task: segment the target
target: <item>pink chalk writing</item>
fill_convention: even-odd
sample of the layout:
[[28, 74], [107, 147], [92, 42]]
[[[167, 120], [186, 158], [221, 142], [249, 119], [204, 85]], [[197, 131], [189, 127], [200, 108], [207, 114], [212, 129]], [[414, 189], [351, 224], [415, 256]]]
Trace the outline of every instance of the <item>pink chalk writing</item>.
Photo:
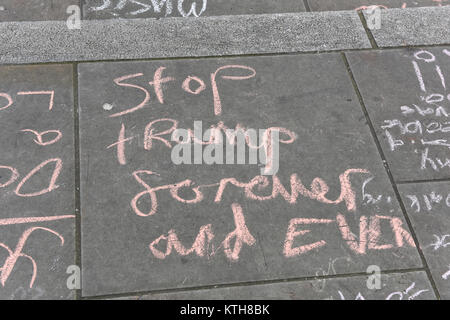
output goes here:
[[[263, 201], [277, 198], [279, 195], [289, 203], [296, 204], [299, 195], [328, 204], [337, 204], [345, 202], [348, 211], [356, 211], [355, 193], [351, 185], [350, 178], [350, 174], [355, 173], [369, 173], [369, 171], [362, 169], [349, 169], [339, 176], [341, 187], [341, 192], [338, 198], [334, 200], [328, 199], [326, 196], [329, 190], [328, 185], [320, 178], [313, 179], [310, 190], [306, 188], [296, 174], [292, 174], [290, 179], [291, 193], [288, 192], [282, 184], [277, 176], [273, 175], [272, 193], [268, 196], [261, 196], [255, 195], [253, 191], [256, 186], [264, 187], [268, 187], [268, 178], [264, 176], [257, 176], [248, 182], [240, 182], [234, 178], [224, 178], [220, 180], [214, 201], [217, 203], [221, 201], [226, 188], [230, 184], [236, 187], [243, 189], [246, 197], [253, 200]], [[192, 191], [196, 194], [196, 198], [189, 200], [183, 200], [175, 194], [182, 187], [191, 187], [192, 181], [188, 179], [178, 183], [152, 187], [141, 178], [141, 175], [154, 175], [157, 173], [147, 170], [139, 170], [132, 173], [137, 182], [146, 189], [138, 194], [131, 200], [131, 206], [134, 212], [140, 216], [149, 216], [155, 214], [158, 207], [157, 196], [157, 192], [163, 190], [170, 190], [173, 198], [178, 201], [188, 203], [200, 203], [204, 198], [201, 188], [206, 186], [192, 187]], [[148, 194], [152, 208], [149, 212], [145, 213], [140, 210], [137, 205], [140, 199]]]
[[[45, 161], [40, 164], [30, 171], [18, 184], [14, 192], [17, 196], [24, 197], [31, 197], [43, 195], [56, 189], [59, 187], [56, 182], [62, 169], [62, 160], [59, 158], [54, 158]], [[28, 180], [49, 164], [52, 164], [53, 162], [55, 166], [53, 172], [50, 178], [48, 186], [42, 190], [30, 193], [23, 193], [21, 190]], [[19, 178], [19, 172], [15, 168], [8, 166], [0, 165], [0, 169], [6, 169], [10, 171], [10, 178], [4, 183], [0, 184], [0, 189], [8, 186], [14, 182]]]
[[125, 127], [123, 123], [122, 122], [121, 128], [119, 134], [118, 141], [108, 146], [107, 149], [112, 147], [117, 146], [117, 157], [118, 161], [121, 165], [125, 165], [126, 163], [125, 151], [125, 147], [124, 143], [133, 139], [133, 137], [131, 137], [125, 138]]
[[[58, 158], [53, 158], [55, 159], [50, 159], [43, 162], [28, 173], [17, 186], [15, 190], [15, 194], [22, 197], [32, 197], [42, 195], [52, 191], [59, 187], [56, 183], [56, 181], [61, 171], [62, 167], [62, 160]], [[48, 164], [54, 163], [55, 167], [54, 169], [47, 188], [42, 189], [42, 190], [31, 193], [21, 193], [21, 189], [26, 182], [35, 174], [38, 172]]]
[[[256, 71], [250, 67], [242, 65], [227, 65], [220, 67], [213, 73], [210, 76], [211, 89], [213, 94], [214, 114], [219, 116], [222, 112], [222, 104], [217, 81], [218, 79], [231, 80], [245, 80], [255, 77]], [[122, 76], [114, 79], [113, 82], [119, 86], [137, 89], [143, 92], [145, 96], [143, 100], [138, 105], [110, 115], [110, 117], [116, 117], [131, 113], [143, 108], [143, 107], [150, 102], [150, 92], [145, 88], [135, 84], [123, 82], [126, 80], [141, 77], [145, 74], [142, 73], [136, 73]], [[167, 67], [160, 67], [154, 72], [153, 81], [148, 82], [149, 85], [153, 87], [157, 99], [160, 104], [164, 104], [164, 97], [163, 84], [175, 81], [175, 77], [163, 77], [162, 74]], [[202, 79], [196, 76], [189, 75], [182, 81], [181, 88], [186, 92], [195, 95], [199, 94], [206, 89], [206, 84]], [[225, 70], [242, 70], [249, 71], [249, 74], [245, 75], [227, 75], [229, 74], [220, 75]], [[198, 86], [195, 90], [191, 89], [190, 83], [193, 81], [197, 82]]]
[[5, 106], [1, 107], [0, 110], [3, 110], [9, 108], [13, 103], [13, 101], [10, 95], [6, 93], [0, 93], [0, 97], [1, 97], [5, 98], [8, 102]]
[[[29, 132], [33, 133], [36, 137], [34, 140], [38, 145], [45, 146], [55, 143], [61, 139], [62, 135], [62, 133], [58, 130], [49, 130], [41, 132], [38, 132], [34, 130], [30, 129], [23, 129], [22, 132]], [[42, 137], [48, 134], [53, 134], [57, 135], [54, 138], [44, 142]]]
[[[205, 90], [206, 86], [203, 80], [195, 76], [189, 76], [183, 81], [182, 88], [187, 92], [196, 95]], [[194, 90], [192, 90], [190, 84], [193, 80], [197, 82], [199, 86]]]
[[[191, 248], [187, 249], [182, 245], [173, 229], [169, 231], [167, 236], [163, 235], [150, 243], [149, 248], [153, 255], [159, 259], [165, 259], [174, 250], [180, 255], [185, 256], [195, 252], [198, 256], [203, 257], [208, 254], [210, 256], [216, 254], [216, 250], [212, 247], [212, 251], [208, 252], [208, 248], [210, 248], [211, 242], [214, 238], [211, 224], [208, 224], [201, 227], [199, 232]], [[240, 253], [244, 244], [251, 246], [257, 241], [255, 239], [251, 234], [246, 225], [244, 215], [242, 211], [242, 207], [236, 203], [232, 203], [232, 208], [235, 226], [235, 230], [229, 233], [223, 241], [221, 245], [227, 258], [231, 261], [238, 261]], [[166, 248], [164, 252], [156, 248], [162, 240], [166, 241]]]
[[154, 80], [148, 84], [153, 85], [158, 101], [162, 104], [164, 104], [164, 100], [162, 88], [162, 84], [163, 84], [170, 81], [176, 80], [172, 77], [166, 77], [162, 78], [162, 72], [167, 68], [163, 67], [159, 67], [156, 71], [154, 75]]
[[0, 183], [0, 188], [6, 187], [7, 186], [14, 182], [19, 176], [17, 169], [13, 168], [14, 167], [0, 165], [0, 169], [5, 169], [9, 170], [11, 174], [9, 180], [5, 182], [1, 184]]
[[50, 97], [49, 106], [49, 110], [52, 110], [54, 102], [54, 91], [25, 91], [21, 92], [17, 92], [17, 95], [49, 95]]
[[310, 232], [310, 230], [304, 230], [296, 231], [295, 227], [300, 224], [325, 224], [332, 223], [334, 220], [326, 219], [313, 219], [297, 218], [290, 221], [287, 233], [283, 252], [286, 257], [291, 257], [299, 255], [314, 249], [318, 249], [326, 244], [325, 240], [321, 240], [310, 244], [304, 245], [297, 247], [293, 247], [294, 239], [298, 236], [303, 235]]
[[12, 271], [18, 259], [21, 257], [27, 258], [31, 262], [33, 271], [29, 287], [32, 288], [36, 277], [37, 272], [37, 268], [36, 261], [30, 256], [22, 252], [24, 246], [30, 236], [33, 232], [37, 230], [41, 230], [46, 231], [55, 235], [59, 238], [61, 242], [61, 246], [65, 245], [64, 244], [64, 238], [60, 234], [53, 230], [48, 228], [40, 227], [33, 227], [28, 229], [23, 233], [18, 242], [13, 252], [8, 246], [3, 243], [0, 243], [0, 246], [7, 250], [9, 254], [3, 265], [0, 269], [1, 270], [0, 277], [0, 283], [4, 286]]
[[221, 77], [222, 79], [237, 80], [243, 80], [251, 78], [256, 75], [256, 71], [252, 68], [247, 66], [239, 65], [227, 65], [217, 69], [214, 73], [211, 74], [211, 81], [213, 93], [214, 101], [214, 115], [220, 115], [222, 111], [222, 106], [220, 97], [216, 81], [217, 75], [220, 71], [228, 69], [241, 69], [251, 71], [250, 75], [242, 76], [238, 76], [222, 75]]
[[144, 100], [136, 106], [128, 109], [124, 111], [120, 112], [110, 115], [110, 117], [116, 117], [131, 113], [144, 107], [150, 100], [150, 95], [148, 91], [144, 88], [140, 86], [133, 84], [127, 83], [123, 83], [124, 80], [126, 80], [138, 77], [143, 76], [143, 73], [138, 73], [136, 74], [126, 75], [115, 79], [113, 80], [116, 85], [120, 86], [133, 88], [138, 89], [144, 92], [145, 96]]
[[[5, 188], [19, 180], [18, 184], [14, 190], [15, 195], [21, 197], [30, 197], [41, 196], [54, 190], [59, 187], [56, 183], [62, 169], [63, 164], [61, 158], [51, 158], [41, 163], [34, 168], [19, 181], [20, 175], [18, 170], [12, 166], [0, 165], [0, 170], [5, 170], [9, 171], [7, 181], [0, 182], [0, 188]], [[0, 282], [4, 287], [14, 268], [20, 258], [25, 258], [31, 263], [32, 271], [29, 287], [32, 288], [37, 276], [37, 264], [35, 259], [29, 255], [23, 252], [25, 245], [33, 233], [38, 230], [44, 231], [58, 237], [63, 247], [64, 239], [61, 234], [49, 228], [37, 226], [26, 229], [21, 235], [15, 248], [12, 249], [4, 243], [0, 241], [0, 246], [9, 253], [3, 265], [0, 269]], [[16, 217], [0, 218], [0, 226], [8, 226], [12, 225], [40, 223], [75, 218], [75, 215], [69, 215], [49, 216]], [[35, 144], [42, 146], [48, 146], [60, 141], [63, 133], [59, 130], [49, 130], [39, 131], [27, 128], [19, 131], [24, 133], [27, 138], [31, 133]], [[54, 165], [54, 168], [49, 179], [47, 186], [38, 191], [30, 192], [23, 191], [28, 182], [43, 169], [47, 168], [48, 165]], [[55, 93], [52, 89], [47, 91], [23, 91], [17, 92], [17, 96], [45, 95], [49, 95], [49, 101], [48, 110], [53, 110]], [[8, 108], [13, 104], [13, 100], [9, 94], [4, 93], [0, 93], [0, 98], [6, 99], [7, 104], [1, 107], [0, 110], [4, 110]]]
[[[350, 229], [343, 214], [337, 213], [336, 220], [326, 219], [302, 218], [292, 219], [289, 224], [284, 244], [284, 248], [283, 252], [286, 257], [292, 257], [300, 255], [312, 250], [321, 248], [327, 244], [324, 239], [311, 243], [296, 247], [293, 246], [295, 238], [311, 232], [309, 229], [303, 230], [296, 230], [297, 225], [326, 224], [336, 222], [339, 230], [343, 239], [351, 250], [357, 254], [362, 255], [366, 254], [367, 249], [376, 250], [383, 250], [392, 248], [394, 244], [385, 244], [381, 245], [378, 243], [381, 235], [380, 226], [380, 220], [389, 220], [391, 228], [394, 234], [395, 242], [396, 247], [403, 247], [405, 242], [412, 247], [416, 247], [412, 238], [409, 232], [402, 227], [403, 223], [400, 218], [387, 216], [373, 216], [369, 218], [365, 216], [360, 217], [359, 241]], [[370, 218], [370, 225], [368, 222]]]
[[58, 216], [38, 217], [33, 217], [13, 218], [6, 218], [0, 219], [0, 225], [9, 225], [22, 224], [40, 222], [54, 221], [59, 220], [71, 218], [75, 218], [75, 215], [61, 215], [63, 216]]

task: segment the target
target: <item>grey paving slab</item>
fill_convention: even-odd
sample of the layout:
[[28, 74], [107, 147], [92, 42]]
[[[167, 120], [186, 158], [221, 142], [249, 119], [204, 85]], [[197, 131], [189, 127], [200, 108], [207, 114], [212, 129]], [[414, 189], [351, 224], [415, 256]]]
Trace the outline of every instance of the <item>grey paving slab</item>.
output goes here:
[[[84, 296], [233, 283], [261, 280], [313, 276], [333, 263], [333, 274], [365, 271], [373, 263], [384, 270], [401, 269], [422, 266], [367, 125], [340, 54], [303, 55], [236, 58], [165, 60], [149, 62], [129, 62], [87, 63], [79, 65], [83, 289]], [[203, 129], [213, 125], [234, 128], [239, 124], [246, 128], [262, 129], [282, 127], [277, 176], [262, 177], [258, 164], [237, 165], [173, 164], [171, 149], [176, 150], [170, 136], [174, 123], [180, 128], [193, 129], [194, 121], [202, 121]], [[290, 180], [296, 190], [291, 198]]]
[[450, 4], [448, 0], [379, 0], [347, 0], [343, 1], [327, 0], [307, 0], [310, 8], [313, 11], [333, 11], [344, 10], [363, 9], [366, 7], [376, 5], [382, 8], [388, 9], [389, 8], [411, 8], [416, 7], [441, 6], [445, 6]]
[[0, 22], [11, 21], [37, 21], [60, 20], [65, 20], [70, 16], [66, 12], [68, 7], [71, 5], [77, 5], [80, 7], [80, 0], [3, 0], [0, 4]]
[[0, 63], [13, 63], [100, 60], [111, 59], [126, 59], [246, 54], [348, 49], [353, 48], [369, 48], [370, 44], [359, 18], [355, 12], [333, 12], [329, 13], [308, 13], [209, 17], [198, 19], [186, 19], [182, 18], [113, 20], [83, 21], [79, 30], [69, 30], [64, 22], [0, 23]]
[[212, 300], [216, 299], [223, 300], [332, 300], [432, 300], [437, 299], [435, 295], [425, 272], [410, 272], [412, 273], [390, 274], [382, 274], [379, 289], [369, 289], [367, 285], [369, 278], [365, 276], [350, 277], [346, 278], [320, 279], [309, 281], [302, 281], [233, 287], [186, 291], [170, 293], [154, 294], [149, 294], [141, 296], [129, 297], [125, 299], [156, 300]]
[[[440, 7], [432, 7], [380, 10], [380, 28], [374, 28], [371, 31], [378, 46], [383, 47], [394, 47], [398, 46], [450, 44], [450, 6], [444, 6]], [[368, 18], [368, 11], [363, 13]]]
[[300, 12], [305, 11], [304, 3], [300, 0], [249, 0], [245, 1], [233, 0], [173, 0], [161, 1], [141, 0], [137, 1], [105, 0], [86, 0], [83, 6], [84, 18], [89, 19], [122, 18], [143, 18], [186, 17], [214, 16], [223, 15], [257, 14], [270, 13], [277, 13]]
[[349, 62], [390, 168], [396, 181], [405, 181], [435, 179], [441, 179], [450, 177], [450, 169], [449, 132], [448, 128], [450, 107], [450, 97], [447, 89], [450, 73], [450, 54], [449, 47], [424, 48], [352, 53], [348, 53]]
[[450, 204], [450, 182], [436, 183], [411, 184], [399, 186], [402, 198], [418, 238], [421, 247], [431, 271], [432, 275], [442, 299], [450, 299], [450, 216], [449, 212]]
[[0, 246], [1, 276], [0, 299], [66, 299], [74, 297], [74, 292], [66, 287], [67, 276], [66, 271], [68, 266], [75, 264], [74, 223], [75, 212], [73, 113], [72, 65], [53, 65], [49, 66], [0, 66], [0, 124], [2, 131], [0, 142], [0, 202], [2, 209], [0, 220]]

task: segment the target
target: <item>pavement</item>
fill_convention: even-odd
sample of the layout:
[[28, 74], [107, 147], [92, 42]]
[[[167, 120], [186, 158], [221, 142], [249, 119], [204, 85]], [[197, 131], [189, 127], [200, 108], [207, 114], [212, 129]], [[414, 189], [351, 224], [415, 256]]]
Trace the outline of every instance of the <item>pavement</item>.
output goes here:
[[[0, 299], [328, 299], [340, 300], [373, 299], [379, 300], [450, 299], [450, 5], [446, 0], [405, 1], [323, 0], [194, 1], [50, 0], [4, 0], [0, 5], [0, 200], [3, 209], [0, 219]], [[183, 144], [172, 136], [179, 131], [197, 139], [210, 127], [221, 133], [229, 129], [251, 129], [280, 134], [277, 145], [262, 141], [258, 149], [242, 139], [248, 149], [235, 154], [217, 143]], [[274, 156], [271, 163], [263, 162], [261, 149]], [[275, 174], [264, 174], [264, 168], [275, 166]]]

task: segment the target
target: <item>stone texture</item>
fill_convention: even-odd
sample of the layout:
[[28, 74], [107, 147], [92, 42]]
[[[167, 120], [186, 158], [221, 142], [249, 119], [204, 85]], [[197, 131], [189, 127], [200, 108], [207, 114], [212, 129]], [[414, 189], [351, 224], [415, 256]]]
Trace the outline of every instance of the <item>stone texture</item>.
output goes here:
[[[0, 123], [2, 134], [0, 141], [0, 201], [2, 208], [0, 220], [0, 241], [2, 246], [0, 254], [3, 281], [0, 295], [1, 299], [69, 299], [74, 297], [74, 292], [68, 289], [66, 285], [67, 276], [66, 270], [69, 265], [75, 264], [75, 245], [74, 241], [75, 227], [74, 219], [75, 211], [73, 110], [72, 65], [54, 65], [52, 66], [9, 66], [0, 67], [0, 90], [1, 94]], [[36, 91], [54, 91], [54, 102], [50, 104], [51, 99], [49, 94], [29, 94]], [[17, 260], [13, 259], [12, 251], [17, 254], [24, 253]], [[48, 130], [58, 130], [62, 136], [57, 140], [59, 133], [54, 131], [43, 133]], [[58, 172], [58, 162], [63, 166]]]
[[365, 0], [347, 0], [343, 1], [327, 0], [307, 0], [310, 7], [312, 11], [329, 11], [348, 10], [359, 9], [365, 6], [377, 5], [383, 8], [401, 8], [403, 7], [408, 8], [419, 7], [438, 6], [442, 6], [449, 5], [450, 3], [448, 0], [433, 1], [434, 0]]
[[198, 19], [173, 18], [161, 19], [148, 19], [83, 21], [80, 29], [68, 29], [65, 22], [5, 23], [0, 25], [0, 63], [52, 62], [118, 59], [134, 59], [168, 57], [184, 57], [268, 53], [347, 49], [356, 48], [367, 48], [371, 46], [356, 12], [327, 12], [325, 13], [306, 13], [263, 15], [250, 15], [211, 17]]
[[428, 183], [401, 185], [399, 188], [404, 203], [405, 203], [408, 214], [411, 219], [413, 227], [417, 235], [422, 250], [424, 254], [441, 297], [441, 299], [450, 299], [450, 222], [449, 218], [450, 198], [450, 182], [443, 182], [441, 183]]
[[[153, 6], [151, 0], [141, 0], [134, 3], [130, 1], [124, 3], [117, 0], [108, 1], [102, 0], [86, 0], [83, 7], [85, 19], [129, 18], [162, 18], [166, 17], [183, 16], [190, 17], [228, 15], [254, 14], [275, 13], [301, 12], [305, 10], [303, 1], [293, 0], [248, 0], [244, 1], [236, 0], [209, 0], [191, 1], [168, 0], [165, 4], [160, 7]], [[179, 10], [178, 5], [181, 1], [183, 10]], [[195, 3], [195, 11], [190, 10]]]
[[[375, 264], [386, 270], [422, 267], [412, 239], [397, 242], [390, 221], [405, 229], [403, 235], [408, 236], [407, 226], [402, 221], [402, 214], [371, 136], [341, 56], [336, 54], [236, 58], [165, 60], [149, 62], [88, 63], [79, 65], [79, 92], [80, 114], [83, 294], [89, 296], [276, 279], [284, 279], [316, 275], [333, 264], [333, 273], [365, 272], [368, 266]], [[231, 129], [240, 123], [246, 128], [264, 129], [281, 126], [294, 132], [296, 139], [292, 144], [280, 144], [280, 168], [277, 175], [288, 191], [291, 174], [296, 173], [308, 190], [313, 179], [313, 191], [327, 195], [315, 195], [303, 190], [296, 201], [289, 202], [279, 195], [272, 199], [254, 200], [239, 187], [228, 184], [221, 198], [217, 196], [220, 179], [232, 177], [247, 183], [260, 173], [258, 165], [176, 165], [172, 162], [170, 148], [159, 140], [144, 140], [145, 129], [152, 121], [168, 118], [178, 121], [178, 128], [192, 128], [195, 121], [203, 121], [203, 129], [220, 122]], [[302, 235], [296, 233], [294, 247], [314, 243], [320, 247], [300, 254], [283, 250], [289, 223], [301, 223], [291, 228], [312, 231]], [[236, 220], [242, 226], [240, 207], [250, 234], [242, 244], [224, 241], [233, 238]], [[195, 252], [187, 251], [192, 245], [202, 227], [214, 234], [208, 245], [198, 245]], [[147, 127], [147, 135], [169, 129], [173, 123], [166, 120]], [[351, 168], [361, 168], [364, 172], [350, 174], [351, 186], [344, 183], [341, 191], [339, 176]], [[160, 235], [177, 234], [176, 247], [165, 257], [166, 242]], [[157, 202], [151, 202], [146, 189], [171, 184], [172, 192], [162, 189], [156, 192]], [[267, 186], [261, 185], [252, 192], [261, 196], [271, 196], [271, 176]], [[192, 199], [195, 185], [204, 197], [199, 203], [185, 202], [179, 199]], [[166, 79], [161, 86], [154, 87], [154, 74], [158, 69]], [[345, 204], [339, 196], [345, 189], [356, 199]], [[192, 180], [192, 187], [179, 187], [178, 196], [174, 185], [187, 179]], [[370, 239], [364, 239], [366, 221], [374, 228]], [[133, 112], [115, 116], [142, 103], [148, 93], [149, 100]], [[212, 111], [219, 98], [221, 102], [221, 113]], [[357, 246], [360, 224], [362, 228], [362, 242]], [[216, 99], [211, 88], [217, 83]], [[210, 81], [213, 74], [217, 74], [217, 82]], [[196, 94], [187, 93], [186, 84]], [[217, 69], [229, 65], [231, 69]], [[290, 139], [284, 134], [283, 142]]]
[[396, 181], [408, 181], [434, 179], [450, 178], [450, 139], [448, 139], [448, 116], [450, 112], [450, 96], [444, 86], [448, 86], [450, 71], [449, 65], [450, 57], [449, 47], [413, 49], [401, 49], [397, 50], [348, 53], [349, 62], [387, 160], [390, 169]]
[[11, 21], [33, 21], [66, 20], [69, 15], [65, 12], [70, 5], [78, 5], [81, 9], [79, 0], [3, 0], [0, 4], [0, 22]]
[[390, 274], [382, 274], [381, 279], [381, 289], [367, 289], [367, 277], [361, 276], [344, 278], [324, 279], [320, 279], [309, 281], [301, 281], [271, 284], [238, 286], [239, 287], [216, 288], [168, 293], [154, 294], [149, 294], [125, 299], [156, 300], [266, 300], [387, 300], [432, 300], [436, 299], [432, 288], [425, 272], [410, 272], [412, 273]]
[[[431, 7], [404, 9], [381, 10], [381, 28], [371, 30], [376, 42], [379, 47], [386, 47], [409, 46], [427, 45], [450, 44], [450, 32], [448, 31], [450, 26], [450, 6], [445, 6], [441, 7]], [[367, 19], [367, 12], [364, 13]]]

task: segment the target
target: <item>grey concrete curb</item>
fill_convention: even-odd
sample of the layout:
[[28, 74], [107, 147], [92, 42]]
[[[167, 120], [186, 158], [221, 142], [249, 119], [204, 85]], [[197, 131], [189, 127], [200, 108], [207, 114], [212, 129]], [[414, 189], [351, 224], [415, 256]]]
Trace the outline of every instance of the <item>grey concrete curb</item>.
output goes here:
[[[355, 11], [338, 11], [336, 12], [315, 12], [205, 17], [193, 19], [180, 18], [115, 20], [83, 20], [81, 30], [69, 30], [64, 21], [18, 22], [0, 22], [0, 64], [14, 64], [103, 60], [217, 56], [232, 55], [326, 51], [371, 48], [367, 35], [359, 18]], [[450, 6], [448, 7], [430, 7], [403, 9], [390, 9], [381, 11], [381, 29], [371, 31], [379, 47], [450, 44]], [[363, 12], [368, 19], [367, 12]]]
[[9, 64], [121, 59], [135, 59], [177, 57], [220, 56], [225, 55], [340, 50], [345, 49], [370, 48], [370, 44], [357, 13], [353, 11], [301, 13], [225, 16], [190, 19], [181, 18], [114, 20], [103, 20], [83, 21], [80, 30], [69, 30], [65, 22], [59, 21], [25, 22], [10, 22], [0, 23], [0, 64]]
[[[397, 9], [381, 10], [381, 28], [377, 30], [372, 30], [372, 33], [378, 46], [383, 47], [409, 46], [414, 45], [429, 45], [450, 44], [450, 6], [442, 7], [429, 7], [402, 9]], [[367, 12], [364, 12], [365, 16], [367, 20]]]

